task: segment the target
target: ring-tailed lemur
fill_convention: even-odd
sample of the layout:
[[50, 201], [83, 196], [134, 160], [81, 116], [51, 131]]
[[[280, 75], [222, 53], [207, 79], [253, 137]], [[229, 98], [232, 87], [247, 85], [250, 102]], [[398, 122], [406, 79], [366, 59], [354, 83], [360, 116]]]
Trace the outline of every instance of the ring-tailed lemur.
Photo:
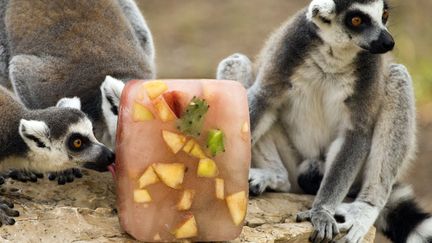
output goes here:
[[[317, 193], [312, 209], [298, 214], [298, 221], [310, 220], [316, 230], [310, 239], [314, 242], [330, 242], [339, 231], [349, 231], [342, 241], [349, 242], [359, 242], [374, 223], [394, 242], [432, 242], [432, 217], [417, 206], [409, 188], [396, 183], [415, 154], [416, 146], [416, 125], [415, 102], [411, 78], [404, 66], [389, 63], [384, 53], [391, 51], [395, 43], [386, 26], [389, 15], [388, 4], [382, 0], [313, 0], [307, 8], [301, 11], [272, 35], [261, 53], [254, 70], [247, 56], [236, 54], [222, 61], [217, 72], [218, 79], [230, 79], [239, 80], [247, 86], [253, 137], [253, 167], [250, 173], [250, 189], [252, 194], [260, 194], [267, 189], [296, 192], [302, 189], [306, 192]], [[354, 203], [342, 204], [350, 190], [357, 195]], [[343, 216], [345, 223], [335, 221], [335, 214]]]
[[[8, 91], [0, 86], [0, 111], [2, 115], [0, 119], [0, 139], [1, 143], [0, 150], [0, 172], [12, 169], [30, 170], [40, 172], [59, 171], [79, 166], [83, 166], [97, 170], [106, 170], [107, 166], [114, 162], [114, 153], [96, 139], [93, 133], [93, 127], [91, 122], [84, 113], [80, 111], [81, 104], [78, 98], [69, 99], [65, 98], [61, 99], [56, 106], [40, 110], [30, 110], [26, 108]], [[4, 200], [0, 200], [0, 224], [12, 224], [16, 221], [8, 216], [18, 216], [18, 212], [11, 209], [11, 204], [6, 204]]]
[[152, 36], [145, 20], [136, 4], [133, 0], [101, 0], [97, 1], [79, 0], [70, 1], [66, 0], [47, 1], [37, 0], [0, 0], [0, 83], [12, 87], [20, 99], [28, 108], [35, 109], [44, 108], [54, 105], [57, 100], [62, 97], [79, 96], [82, 102], [82, 110], [90, 117], [94, 124], [96, 137], [105, 144], [112, 148], [115, 134], [109, 133], [108, 128], [115, 122], [104, 118], [116, 119], [116, 116], [104, 116], [102, 109], [102, 96], [100, 87], [106, 76], [110, 75], [125, 82], [131, 79], [152, 79], [155, 75], [155, 67], [154, 60], [155, 54]]

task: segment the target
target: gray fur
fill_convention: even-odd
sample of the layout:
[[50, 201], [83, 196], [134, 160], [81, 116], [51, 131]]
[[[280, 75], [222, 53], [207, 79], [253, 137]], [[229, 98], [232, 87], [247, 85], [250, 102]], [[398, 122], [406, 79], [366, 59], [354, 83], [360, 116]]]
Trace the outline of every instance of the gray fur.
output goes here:
[[[260, 194], [266, 189], [295, 192], [300, 189], [296, 179], [304, 173], [309, 161], [325, 160], [324, 169], [318, 166], [316, 176], [323, 176], [312, 210], [298, 214], [298, 220], [310, 220], [316, 229], [312, 238], [314, 242], [329, 241], [340, 231], [350, 229], [344, 240], [348, 242], [357, 242], [366, 234], [388, 202], [393, 187], [406, 166], [414, 157], [416, 145], [415, 104], [411, 78], [405, 66], [393, 64], [389, 65], [386, 56], [370, 53], [387, 51], [393, 46], [387, 46], [377, 51], [375, 37], [365, 36], [343, 27], [346, 11], [368, 11], [373, 24], [368, 31], [387, 33], [385, 25], [381, 23], [380, 6], [385, 10], [388, 6], [380, 0], [350, 1], [314, 0], [307, 10], [303, 10], [274, 33], [266, 44], [252, 69], [247, 57], [232, 56], [222, 61], [218, 68], [217, 79], [238, 78], [247, 88], [249, 81], [243, 77], [256, 77], [248, 92], [253, 140], [253, 153], [250, 186], [252, 194]], [[350, 204], [341, 204], [352, 188], [357, 194], [356, 201]], [[337, 209], [348, 221], [344, 224], [338, 224], [334, 218]], [[426, 239], [432, 232], [425, 232], [421, 225], [420, 234]], [[253, 74], [244, 75], [244, 70], [253, 70]], [[233, 67], [238, 69], [237, 74]]]
[[6, 50], [5, 55], [0, 55], [0, 76], [9, 77], [13, 87], [20, 99], [28, 108], [35, 109], [47, 108], [54, 105], [60, 98], [78, 96], [82, 102], [82, 110], [94, 121], [97, 137], [101, 138], [107, 132], [102, 113], [100, 87], [106, 76], [110, 75], [125, 82], [131, 79], [151, 79], [155, 77], [154, 48], [151, 33], [134, 1], [130, 0], [108, 0], [94, 1], [80, 0], [72, 1], [62, 0], [58, 1], [24, 0], [1, 0], [0, 5], [4, 7], [0, 12], [1, 17], [0, 30], [0, 52], [4, 46]]

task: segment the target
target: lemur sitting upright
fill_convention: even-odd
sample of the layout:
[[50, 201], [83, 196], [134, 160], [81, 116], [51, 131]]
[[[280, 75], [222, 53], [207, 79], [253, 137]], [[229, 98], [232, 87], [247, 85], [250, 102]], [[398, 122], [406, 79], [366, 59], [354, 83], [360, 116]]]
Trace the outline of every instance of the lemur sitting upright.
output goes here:
[[[81, 104], [78, 98], [69, 99], [65, 97], [58, 102], [56, 107], [47, 108], [42, 110], [30, 110], [26, 108], [8, 91], [4, 88], [0, 87], [0, 127], [0, 172], [11, 169], [33, 170], [38, 172], [59, 171], [79, 166], [83, 166], [97, 170], [105, 170], [107, 166], [114, 162], [114, 155], [112, 151], [98, 141], [93, 134], [93, 127], [91, 122], [84, 113], [80, 111]], [[11, 209], [13, 205], [4, 200], [0, 200], [0, 224], [14, 224], [14, 220], [9, 216], [18, 216], [18, 212]]]
[[[95, 130], [95, 134], [98, 139], [112, 148], [115, 134], [109, 133], [108, 129], [114, 122], [105, 119], [102, 112], [102, 95], [100, 87], [106, 76], [109, 75], [125, 82], [131, 79], [151, 79], [155, 77], [154, 48], [152, 36], [145, 20], [136, 4], [133, 0], [100, 0], [96, 1], [80, 0], [58, 0], [54, 1], [32, 0], [0, 0], [0, 83], [12, 87], [21, 101], [30, 109], [38, 109], [53, 106], [59, 98], [78, 96], [82, 102], [82, 109], [92, 120]], [[108, 93], [111, 87], [107, 87]]]
[[[386, 235], [395, 242], [432, 242], [432, 217], [418, 207], [408, 187], [396, 183], [415, 154], [416, 146], [416, 124], [415, 101], [411, 77], [404, 66], [389, 63], [386, 53], [392, 50], [395, 43], [386, 26], [390, 9], [384, 0], [313, 0], [307, 8], [301, 11], [272, 35], [260, 55], [254, 70], [247, 56], [235, 54], [221, 62], [218, 68], [218, 79], [237, 79], [247, 85], [253, 138], [253, 166], [249, 176], [251, 193], [257, 195], [268, 189], [289, 192], [303, 191], [317, 194], [312, 209], [298, 214], [298, 221], [310, 220], [316, 230], [310, 239], [314, 242], [331, 242], [340, 231], [349, 231], [342, 242], [359, 242], [374, 223]], [[354, 202], [346, 204], [341, 203], [351, 190], [357, 196]], [[336, 222], [335, 215], [343, 216], [345, 223]]]

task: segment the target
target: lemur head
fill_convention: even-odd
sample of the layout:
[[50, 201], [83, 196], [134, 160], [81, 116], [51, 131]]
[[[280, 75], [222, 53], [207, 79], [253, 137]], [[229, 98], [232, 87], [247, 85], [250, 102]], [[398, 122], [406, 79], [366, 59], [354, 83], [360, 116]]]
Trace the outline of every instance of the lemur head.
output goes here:
[[344, 48], [354, 47], [366, 50], [374, 54], [386, 53], [394, 48], [395, 43], [393, 38], [386, 27], [389, 17], [389, 8], [385, 0], [313, 0], [309, 6], [307, 14], [307, 18], [315, 23], [319, 30], [319, 34], [324, 42], [328, 43], [333, 46], [338, 46]]
[[29, 113], [24, 119], [20, 120], [19, 129], [19, 134], [27, 145], [28, 149], [27, 157], [29, 169], [46, 172], [58, 171], [78, 166], [82, 166], [99, 171], [107, 171], [107, 166], [114, 162], [114, 153], [98, 141], [94, 136], [92, 123], [80, 109], [81, 105], [80, 101], [77, 97], [72, 99], [64, 98], [58, 102], [56, 107], [53, 107], [42, 110], [29, 111]]
[[121, 94], [125, 85], [122, 81], [116, 79], [110, 76], [106, 76], [105, 80], [100, 87], [102, 95], [102, 110], [103, 114], [108, 130], [108, 134], [103, 137], [108, 137], [104, 143], [109, 144], [113, 149], [115, 142], [116, 131], [117, 127], [118, 113]]

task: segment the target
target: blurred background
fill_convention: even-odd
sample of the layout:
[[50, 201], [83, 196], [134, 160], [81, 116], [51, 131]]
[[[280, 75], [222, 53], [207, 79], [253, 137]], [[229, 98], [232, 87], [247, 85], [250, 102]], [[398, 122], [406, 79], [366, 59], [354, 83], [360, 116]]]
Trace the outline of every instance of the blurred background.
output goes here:
[[[269, 34], [294, 13], [308, 4], [308, 0], [182, 0], [137, 0], [140, 7], [153, 33], [157, 52], [158, 78], [214, 78], [217, 65], [220, 60], [235, 52], [241, 52], [251, 57], [257, 55]], [[419, 129], [419, 149], [418, 158], [404, 179], [412, 184], [422, 205], [432, 212], [432, 58], [432, 16], [429, 12], [432, 8], [432, 1], [428, 0], [388, 0], [392, 8], [390, 24], [390, 30], [396, 40], [397, 46], [395, 52], [396, 61], [406, 65], [410, 70], [414, 80], [418, 105]], [[378, 238], [376, 242], [385, 242], [382, 238]]]

